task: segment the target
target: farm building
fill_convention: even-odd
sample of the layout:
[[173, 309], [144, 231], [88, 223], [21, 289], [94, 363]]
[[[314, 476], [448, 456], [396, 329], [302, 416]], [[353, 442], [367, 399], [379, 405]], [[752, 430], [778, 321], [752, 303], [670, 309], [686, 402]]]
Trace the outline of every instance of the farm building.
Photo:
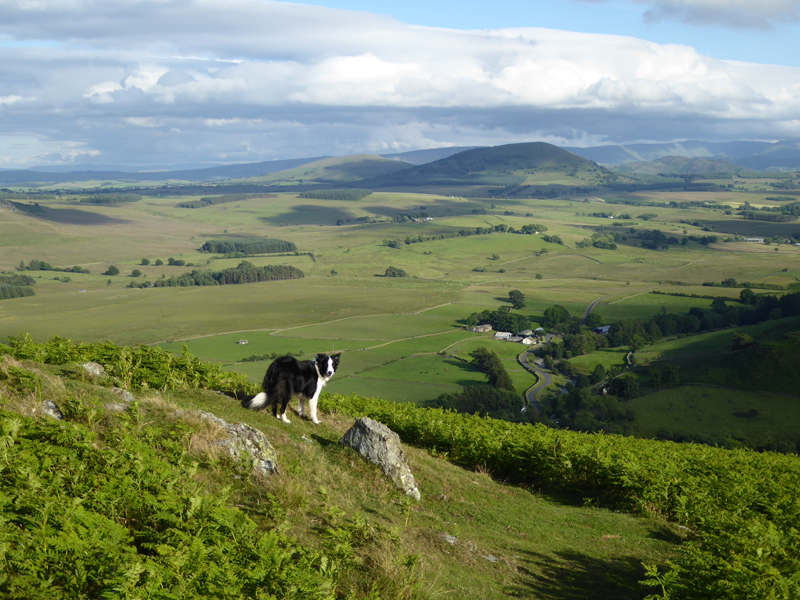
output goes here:
[[240, 345], [246, 345], [249, 343], [247, 339], [240, 339], [237, 343]]
[[598, 334], [607, 335], [610, 329], [610, 326], [606, 325], [607, 326], [600, 326], [593, 329], [593, 332]]
[[489, 324], [482, 324], [471, 328], [470, 331], [479, 333], [483, 333], [488, 332], [492, 330], [492, 326]]
[[505, 339], [510, 337], [513, 335], [509, 332], [497, 332], [494, 337], [498, 339]]

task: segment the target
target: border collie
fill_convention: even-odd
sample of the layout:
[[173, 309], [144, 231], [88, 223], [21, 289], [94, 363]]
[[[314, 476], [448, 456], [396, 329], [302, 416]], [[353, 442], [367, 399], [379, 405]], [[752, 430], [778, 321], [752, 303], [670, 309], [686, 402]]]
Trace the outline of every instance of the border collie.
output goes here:
[[[245, 408], [256, 409], [272, 405], [274, 417], [281, 419], [284, 423], [291, 423], [286, 416], [287, 407], [292, 396], [299, 396], [299, 416], [305, 417], [305, 401], [308, 400], [310, 420], [316, 424], [320, 423], [317, 417], [317, 404], [321, 390], [333, 376], [339, 364], [340, 354], [331, 355], [317, 354], [313, 360], [300, 361], [290, 356], [284, 356], [276, 359], [267, 370], [263, 382], [263, 391], [251, 399], [242, 403]], [[278, 418], [279, 404], [281, 413]]]

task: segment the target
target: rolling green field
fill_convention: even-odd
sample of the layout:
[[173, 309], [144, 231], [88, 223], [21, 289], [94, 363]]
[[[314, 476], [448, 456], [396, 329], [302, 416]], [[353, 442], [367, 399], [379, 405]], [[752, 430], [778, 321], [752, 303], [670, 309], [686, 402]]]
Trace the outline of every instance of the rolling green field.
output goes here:
[[[558, 303], [580, 318], [591, 304], [603, 322], [647, 318], [662, 310], [684, 313], [692, 307], [709, 307], [711, 300], [650, 293], [659, 292], [738, 297], [739, 289], [701, 286], [727, 278], [790, 287], [800, 275], [800, 247], [721, 242], [706, 247], [694, 241], [662, 250], [643, 249], [630, 229], [656, 229], [675, 237], [707, 235], [697, 223], [716, 223], [717, 230], [743, 231], [753, 223], [700, 204], [672, 209], [668, 201], [734, 203], [736, 192], [615, 194], [553, 199], [473, 198], [441, 194], [382, 191], [357, 201], [303, 199], [291, 192], [193, 209], [175, 206], [201, 196], [146, 196], [137, 202], [114, 205], [86, 205], [68, 194], [49, 200], [16, 202], [14, 211], [4, 209], [0, 229], [0, 270], [11, 273], [34, 258], [59, 267], [81, 266], [90, 274], [27, 271], [36, 281], [34, 297], [0, 301], [0, 338], [28, 331], [38, 340], [58, 335], [78, 340], [108, 340], [128, 344], [158, 344], [178, 352], [185, 342], [191, 352], [260, 380], [269, 361], [241, 362], [245, 357], [287, 353], [346, 352], [341, 369], [330, 389], [341, 394], [357, 393], [422, 403], [484, 378], [444, 355], [469, 360], [469, 352], [484, 341], [500, 354], [520, 393], [536, 381], [515, 362], [523, 347], [494, 341], [490, 336], [477, 343], [458, 323], [474, 312], [506, 306], [509, 290], [522, 290], [527, 304], [521, 311], [537, 327], [546, 308]], [[237, 266], [242, 260], [197, 251], [207, 239], [270, 237], [294, 242], [301, 254], [246, 257], [254, 266], [289, 265], [304, 271], [303, 279], [211, 287], [135, 289], [127, 285], [181, 275], [194, 269], [216, 271]], [[506, 233], [458, 236], [458, 231], [501, 225], [518, 229], [533, 222], [544, 226], [565, 243], [549, 243], [543, 236]], [[574, 246], [600, 228], [620, 234], [617, 251]], [[614, 352], [583, 357], [586, 365], [620, 362]], [[399, 221], [393, 217], [425, 212], [433, 221]], [[384, 278], [388, 266], [405, 270], [409, 278]], [[631, 215], [631, 219], [612, 220], [591, 215], [600, 212]], [[788, 230], [785, 223], [758, 223], [760, 229]], [[658, 203], [654, 206], [613, 204], [620, 199]], [[754, 203], [765, 196], [747, 192], [740, 197]], [[121, 271], [117, 276], [103, 275], [111, 264]], [[186, 266], [169, 266], [168, 258], [186, 261]], [[401, 240], [398, 249], [385, 245], [385, 240]], [[646, 213], [658, 214], [650, 222], [637, 218]]]

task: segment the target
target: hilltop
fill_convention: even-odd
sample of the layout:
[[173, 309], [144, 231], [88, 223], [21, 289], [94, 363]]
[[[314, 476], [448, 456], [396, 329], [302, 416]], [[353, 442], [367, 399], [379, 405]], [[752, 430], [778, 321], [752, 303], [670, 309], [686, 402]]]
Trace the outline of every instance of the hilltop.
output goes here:
[[487, 188], [503, 186], [508, 195], [518, 195], [521, 191], [546, 186], [566, 187], [573, 186], [594, 186], [618, 179], [611, 172], [577, 155], [556, 146], [541, 142], [532, 142], [469, 150], [429, 163], [411, 168], [395, 174], [363, 182], [362, 186], [380, 188], [389, 187], [410, 188], [429, 187], [442, 188], [446, 187], [479, 186], [479, 191], [487, 192]]
[[231, 183], [253, 183], [286, 185], [309, 184], [346, 184], [376, 177], [381, 177], [411, 168], [412, 164], [396, 160], [387, 159], [379, 156], [359, 154], [313, 161], [292, 168], [261, 176], [238, 180], [232, 180]]

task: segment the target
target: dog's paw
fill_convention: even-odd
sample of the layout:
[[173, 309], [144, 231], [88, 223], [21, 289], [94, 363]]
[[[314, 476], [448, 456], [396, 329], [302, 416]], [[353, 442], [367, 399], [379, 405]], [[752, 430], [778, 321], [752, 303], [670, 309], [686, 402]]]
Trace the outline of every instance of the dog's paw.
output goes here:
[[284, 423], [288, 424], [292, 422], [284, 415], [280, 415], [278, 418]]
[[322, 422], [317, 419], [312, 419], [312, 423], [316, 424], [318, 424], [316, 425], [321, 424], [321, 423]]

